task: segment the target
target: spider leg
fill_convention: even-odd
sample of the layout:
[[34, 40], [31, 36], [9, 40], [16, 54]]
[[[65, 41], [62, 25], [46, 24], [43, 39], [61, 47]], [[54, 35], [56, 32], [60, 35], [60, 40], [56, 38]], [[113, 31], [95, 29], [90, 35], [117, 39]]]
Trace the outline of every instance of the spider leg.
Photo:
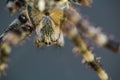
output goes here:
[[26, 1], [28, 0], [7, 0], [6, 2], [6, 6], [8, 9], [10, 13], [14, 13], [22, 8], [26, 6]]
[[82, 6], [91, 6], [91, 5], [93, 2], [93, 0], [70, 0], [70, 2], [72, 2]]
[[102, 32], [101, 32], [99, 28], [97, 28], [93, 25], [91, 25], [87, 19], [83, 18], [81, 14], [78, 13], [75, 9], [71, 8], [67, 9], [65, 12], [65, 16], [71, 21], [75, 24], [76, 24], [77, 29], [80, 31], [82, 31], [86, 36], [87, 34], [87, 37], [91, 38], [96, 44], [100, 46], [105, 47], [115, 52], [116, 52], [120, 53], [120, 43], [116, 42], [117, 41], [112, 40], [106, 35]]
[[96, 71], [98, 75], [101, 80], [110, 80], [107, 74], [104, 69], [103, 69], [99, 63], [96, 59], [94, 55], [90, 49], [89, 49], [87, 44], [81, 35], [78, 34], [80, 33], [78, 33], [75, 25], [73, 24], [75, 23], [70, 22], [72, 21], [66, 20], [63, 24], [62, 28], [65, 33], [69, 38], [70, 36], [70, 38], [75, 46], [75, 50], [76, 49], [78, 53], [80, 53], [86, 62], [87, 64], [88, 62], [88, 65], [92, 67], [94, 70], [95, 71]]
[[0, 73], [4, 72], [5, 68], [7, 67], [6, 64], [7, 66], [6, 62], [8, 61], [10, 50], [11, 52], [11, 47], [18, 44], [19, 43], [31, 34], [35, 27], [33, 27], [33, 25], [30, 20], [28, 16], [29, 14], [26, 9], [25, 11], [22, 11], [24, 12], [20, 14], [18, 18], [13, 21], [9, 26], [9, 27], [0, 37]]

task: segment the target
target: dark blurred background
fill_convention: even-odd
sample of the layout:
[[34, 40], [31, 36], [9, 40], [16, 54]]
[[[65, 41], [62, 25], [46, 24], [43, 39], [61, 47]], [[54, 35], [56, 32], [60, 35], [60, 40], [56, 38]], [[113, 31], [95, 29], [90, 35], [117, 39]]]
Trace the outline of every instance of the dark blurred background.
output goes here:
[[[82, 59], [80, 55], [76, 56], [73, 54], [72, 49], [73, 47], [69, 39], [65, 38], [65, 46], [61, 48], [55, 47], [55, 46], [40, 48], [36, 48], [33, 43], [33, 37], [29, 37], [31, 38], [27, 40], [26, 41], [21, 47], [21, 45], [13, 47], [13, 49], [10, 56], [11, 58], [9, 62], [9, 67], [6, 71], [8, 76], [2, 77], [2, 80], [99, 80], [99, 79], [95, 72], [92, 70], [88, 68], [86, 68], [85, 64], [84, 66], [81, 62]], [[76, 8], [80, 10], [82, 14], [89, 17], [90, 20], [93, 24], [101, 26], [102, 30], [107, 34], [112, 35], [114, 35], [116, 40], [120, 42], [120, 0], [94, 0], [94, 2], [91, 8], [75, 6]], [[102, 57], [101, 62], [103, 66], [112, 79], [113, 80], [120, 80], [120, 55], [114, 53], [106, 49], [95, 46], [94, 51], [96, 54], [97, 55]], [[18, 14], [17, 13], [14, 17], [10, 15], [5, 7], [6, 0], [0, 0], [0, 34], [2, 33]]]

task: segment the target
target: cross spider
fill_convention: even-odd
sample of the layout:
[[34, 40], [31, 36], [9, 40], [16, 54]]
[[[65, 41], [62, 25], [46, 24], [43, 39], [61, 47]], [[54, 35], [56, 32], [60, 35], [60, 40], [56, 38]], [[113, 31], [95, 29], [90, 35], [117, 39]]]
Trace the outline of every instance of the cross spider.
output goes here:
[[47, 46], [56, 45], [61, 47], [64, 46], [64, 35], [68, 36], [71, 40], [73, 43], [75, 47], [73, 50], [76, 53], [80, 53], [82, 56], [85, 62], [86, 63], [96, 72], [101, 80], [110, 80], [109, 76], [107, 74], [103, 68], [101, 66], [97, 58], [93, 53], [86, 41], [85, 38], [87, 37], [92, 39], [96, 44], [109, 49], [116, 52], [120, 52], [120, 44], [108, 38], [108, 36], [107, 36], [97, 28], [90, 24], [88, 20], [83, 17], [72, 5], [72, 3], [79, 4], [77, 5], [84, 6], [90, 6], [92, 2], [92, 0], [46, 0], [7, 0], [7, 7], [10, 12], [12, 14], [18, 11], [20, 11], [20, 14], [17, 19], [16, 19], [10, 24], [8, 28], [0, 37], [0, 71], [2, 74], [7, 66], [6, 62], [8, 61], [8, 57], [11, 50], [11, 46], [13, 46], [19, 43], [27, 37], [34, 31], [36, 32], [34, 42], [37, 47], [42, 47], [46, 45]]

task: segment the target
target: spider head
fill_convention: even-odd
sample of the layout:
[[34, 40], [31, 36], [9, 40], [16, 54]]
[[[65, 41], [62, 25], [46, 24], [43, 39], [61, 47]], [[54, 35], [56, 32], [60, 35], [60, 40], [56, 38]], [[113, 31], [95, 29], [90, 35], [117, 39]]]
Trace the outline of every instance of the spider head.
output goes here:
[[16, 11], [20, 9], [24, 6], [25, 6], [26, 2], [25, 0], [7, 0], [6, 5], [10, 13], [15, 13]]

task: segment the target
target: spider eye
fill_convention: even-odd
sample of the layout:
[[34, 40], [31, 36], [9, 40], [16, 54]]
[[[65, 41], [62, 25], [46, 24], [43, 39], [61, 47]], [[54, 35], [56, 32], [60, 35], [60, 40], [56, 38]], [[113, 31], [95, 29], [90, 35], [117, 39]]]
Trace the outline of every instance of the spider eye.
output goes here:
[[25, 15], [21, 15], [17, 18], [21, 21], [19, 22], [26, 23], [27, 21], [27, 19]]

